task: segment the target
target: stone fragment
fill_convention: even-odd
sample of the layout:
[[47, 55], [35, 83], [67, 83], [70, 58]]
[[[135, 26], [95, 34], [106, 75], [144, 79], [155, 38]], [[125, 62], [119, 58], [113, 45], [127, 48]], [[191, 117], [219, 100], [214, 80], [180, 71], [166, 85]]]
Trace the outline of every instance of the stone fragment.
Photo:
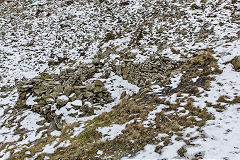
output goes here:
[[31, 90], [33, 87], [33, 85], [24, 85], [19, 87], [19, 91], [24, 92]]
[[95, 81], [95, 86], [102, 86], [100, 87], [104, 86], [104, 83], [102, 81], [98, 80]]
[[63, 125], [60, 119], [61, 118], [55, 117], [54, 118], [54, 122], [58, 130], [61, 130], [63, 127]]
[[123, 91], [120, 97], [120, 99], [122, 99], [127, 95], [126, 92], [127, 91]]
[[8, 97], [8, 93], [1, 93], [0, 96], [1, 98], [5, 98]]
[[63, 86], [62, 85], [58, 85], [54, 87], [54, 91], [58, 93], [63, 93]]
[[88, 91], [83, 93], [84, 98], [89, 98], [93, 96], [94, 94], [91, 92]]
[[46, 103], [50, 104], [54, 103], [54, 99], [52, 98], [47, 98], [45, 99]]
[[38, 96], [39, 96], [44, 92], [42, 90], [38, 89], [34, 89], [33, 92]]
[[72, 93], [72, 87], [70, 86], [68, 86], [64, 88], [64, 93], [67, 97], [68, 96]]
[[69, 102], [69, 98], [65, 95], [61, 95], [63, 96], [58, 97], [56, 101], [57, 104], [61, 106], [65, 105]]
[[89, 84], [85, 86], [86, 88], [86, 90], [91, 91], [94, 89], [94, 85], [93, 84]]
[[235, 70], [236, 71], [240, 71], [240, 56], [235, 56], [231, 61], [231, 63], [233, 66]]
[[98, 86], [96, 86], [93, 91], [95, 93], [99, 93], [103, 91], [103, 88]]
[[76, 99], [77, 98], [75, 93], [72, 93], [69, 97], [71, 101], [75, 101]]

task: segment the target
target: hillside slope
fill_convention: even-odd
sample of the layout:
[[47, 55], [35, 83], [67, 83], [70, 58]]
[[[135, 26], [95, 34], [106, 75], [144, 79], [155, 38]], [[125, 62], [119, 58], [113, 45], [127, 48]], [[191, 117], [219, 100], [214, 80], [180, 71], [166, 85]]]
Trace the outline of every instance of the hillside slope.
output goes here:
[[19, 1], [3, 0], [0, 4], [0, 132], [0, 159], [109, 159], [212, 159], [238, 159], [240, 155], [240, 120], [240, 0], [170, 0], [158, 1], [136, 0], [64, 0], [60, 1], [52, 0], [23, 0]]

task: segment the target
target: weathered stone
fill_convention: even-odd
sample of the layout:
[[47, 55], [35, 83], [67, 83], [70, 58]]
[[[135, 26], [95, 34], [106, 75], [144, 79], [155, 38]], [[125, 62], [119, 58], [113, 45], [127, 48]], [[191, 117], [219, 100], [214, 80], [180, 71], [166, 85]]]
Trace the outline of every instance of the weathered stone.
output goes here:
[[54, 103], [54, 99], [52, 98], [45, 98], [45, 100], [47, 104], [51, 104]]
[[236, 71], [240, 71], [240, 56], [237, 56], [235, 57], [231, 60], [231, 62], [235, 70]]
[[102, 81], [98, 80], [96, 80], [94, 84], [96, 85], [94, 86], [102, 86], [100, 87], [104, 86], [104, 83]]
[[56, 101], [57, 104], [61, 106], [65, 105], [69, 102], [69, 98], [65, 95], [61, 95], [63, 96], [58, 97]]
[[42, 90], [38, 89], [34, 89], [33, 92], [38, 96], [39, 96], [43, 93]]
[[33, 87], [33, 85], [24, 85], [19, 87], [19, 91], [24, 92], [31, 90]]
[[86, 86], [86, 90], [91, 91], [94, 89], [94, 85], [93, 84], [89, 84], [87, 85]]
[[98, 93], [97, 96], [101, 98], [103, 97], [103, 93]]
[[127, 95], [126, 92], [127, 91], [123, 91], [120, 97], [120, 99], [122, 99]]
[[32, 111], [37, 112], [39, 113], [40, 111], [41, 105], [35, 104], [37, 105], [33, 105], [32, 110]]
[[71, 101], [75, 101], [76, 99], [77, 98], [75, 93], [72, 93], [69, 97]]
[[93, 91], [94, 93], [98, 93], [103, 91], [103, 88], [98, 86], [96, 86]]
[[41, 105], [46, 105], [47, 104], [45, 100], [41, 99], [42, 100], [39, 100], [38, 104]]
[[93, 96], [94, 94], [92, 92], [86, 91], [88, 92], [84, 92], [83, 95], [85, 98], [88, 98]]
[[72, 87], [70, 86], [68, 86], [64, 88], [64, 94], [68, 96], [72, 93]]
[[95, 64], [96, 65], [101, 63], [99, 58], [94, 58], [93, 60], [93, 64]]
[[4, 98], [8, 97], [8, 94], [6, 93], [1, 93], [0, 96], [2, 98]]
[[90, 115], [94, 114], [94, 108], [92, 107], [87, 106], [89, 105], [83, 105], [80, 109], [83, 113], [84, 114]]
[[74, 86], [74, 90], [82, 90], [86, 89], [86, 86]]
[[58, 130], [61, 130], [63, 127], [63, 125], [60, 119], [61, 118], [55, 117], [54, 118], [54, 122]]
[[58, 93], [63, 93], [63, 86], [62, 85], [58, 85], [54, 87], [54, 91]]
[[[82, 86], [74, 86], [74, 91], [77, 96], [81, 94], [82, 91], [83, 93], [82, 89], [83, 90]], [[84, 87], [86, 88], [85, 85]]]

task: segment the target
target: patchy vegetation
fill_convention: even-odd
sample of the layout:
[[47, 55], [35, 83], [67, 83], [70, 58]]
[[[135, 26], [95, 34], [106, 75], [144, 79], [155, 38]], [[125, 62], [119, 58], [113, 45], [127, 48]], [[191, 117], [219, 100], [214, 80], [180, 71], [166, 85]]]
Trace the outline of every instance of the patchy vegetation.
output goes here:
[[126, 1], [115, 0], [51, 1], [40, 0], [26, 1], [0, 1], [0, 32], [2, 36], [0, 42], [0, 158], [21, 160], [30, 159], [177, 159], [235, 159], [239, 157], [239, 113], [240, 94], [239, 55], [239, 23], [240, 5], [238, 1], [220, 0], [183, 1], [179, 0], [163, 1], [130, 0]]

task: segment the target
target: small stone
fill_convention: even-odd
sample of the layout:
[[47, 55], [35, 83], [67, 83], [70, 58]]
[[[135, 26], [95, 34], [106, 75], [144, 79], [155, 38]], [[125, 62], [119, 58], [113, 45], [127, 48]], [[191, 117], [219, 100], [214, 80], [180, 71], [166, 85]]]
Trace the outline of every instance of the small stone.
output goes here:
[[57, 104], [61, 106], [66, 105], [68, 103], [69, 99], [66, 95], [61, 95], [63, 96], [58, 97], [56, 101]]
[[71, 101], [75, 101], [76, 99], [77, 98], [75, 93], [72, 93], [69, 97]]
[[45, 99], [46, 103], [50, 104], [54, 103], [54, 99], [52, 98], [47, 98]]
[[86, 98], [88, 98], [93, 96], [94, 94], [91, 92], [87, 92], [89, 91], [85, 92], [84, 91], [83, 96]]
[[6, 93], [1, 93], [0, 96], [2, 98], [4, 98], [8, 97], [8, 94]]
[[63, 86], [59, 85], [58, 85], [54, 87], [55, 92], [59, 93], [63, 93]]
[[98, 86], [96, 86], [93, 91], [95, 93], [99, 93], [103, 91], [103, 88]]
[[25, 92], [32, 89], [33, 87], [33, 85], [24, 85], [19, 87], [19, 91], [24, 92]]
[[38, 96], [40, 96], [42, 93], [43, 92], [39, 89], [34, 89], [33, 92]]
[[123, 99], [126, 95], [126, 91], [123, 91], [120, 97], [120, 99]]
[[231, 61], [231, 63], [233, 66], [235, 70], [235, 71], [239, 71], [240, 69], [240, 56], [235, 56]]
[[95, 58], [94, 60], [93, 58], [93, 64], [98, 65], [96, 64], [100, 64], [100, 59], [99, 58]]
[[59, 118], [55, 117], [54, 118], [54, 122], [58, 130], [61, 130], [63, 127], [63, 125]]
[[93, 84], [89, 84], [86, 86], [86, 90], [91, 91], [94, 89], [94, 85]]
[[70, 95], [72, 91], [72, 87], [68, 86], [64, 88], [64, 94], [68, 96]]
[[95, 86], [104, 86], [104, 83], [102, 81], [98, 80], [95, 81]]

